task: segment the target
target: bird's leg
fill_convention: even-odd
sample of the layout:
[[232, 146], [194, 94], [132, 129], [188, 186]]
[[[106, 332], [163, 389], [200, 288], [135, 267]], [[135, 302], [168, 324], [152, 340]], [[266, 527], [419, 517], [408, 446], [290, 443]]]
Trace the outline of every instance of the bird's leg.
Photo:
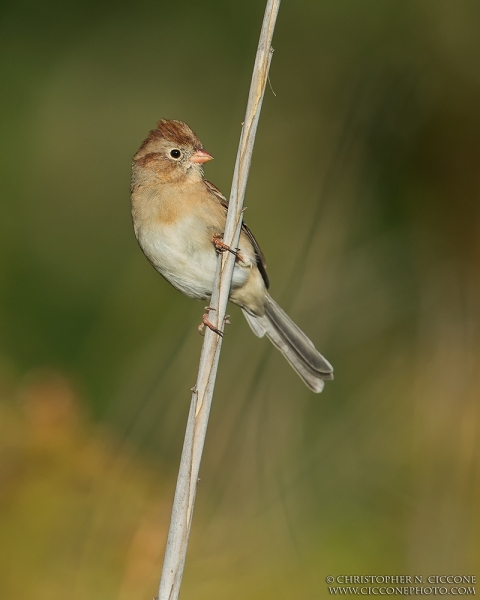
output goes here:
[[213, 243], [217, 252], [223, 252], [227, 251], [233, 254], [238, 259], [236, 260], [242, 261], [242, 256], [239, 251], [239, 248], [233, 249], [223, 242], [223, 234], [217, 234], [219, 233], [213, 235], [212, 239], [212, 243]]
[[216, 310], [216, 309], [209, 307], [205, 307], [205, 312], [202, 317], [202, 321], [198, 327], [198, 330], [201, 335], [203, 331], [205, 326], [206, 326], [214, 332], [221, 337], [223, 337], [223, 332], [216, 328], [208, 319], [208, 313], [211, 311]]

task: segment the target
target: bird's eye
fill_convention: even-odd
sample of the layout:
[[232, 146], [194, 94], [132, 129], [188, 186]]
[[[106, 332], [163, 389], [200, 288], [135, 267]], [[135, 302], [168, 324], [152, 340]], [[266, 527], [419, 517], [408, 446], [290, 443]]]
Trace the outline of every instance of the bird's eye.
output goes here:
[[181, 155], [181, 154], [180, 150], [176, 149], [174, 149], [170, 151], [170, 156], [171, 156], [176, 159], [180, 157]]

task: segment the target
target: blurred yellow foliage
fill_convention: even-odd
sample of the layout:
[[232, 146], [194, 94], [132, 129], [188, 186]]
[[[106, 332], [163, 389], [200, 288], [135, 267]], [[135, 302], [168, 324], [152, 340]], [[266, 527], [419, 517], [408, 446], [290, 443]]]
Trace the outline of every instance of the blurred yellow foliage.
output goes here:
[[157, 582], [168, 521], [168, 509], [163, 500], [159, 474], [134, 457], [103, 428], [86, 424], [77, 395], [67, 379], [54, 371], [38, 371], [28, 375], [16, 394], [16, 404], [10, 399], [2, 403], [0, 472], [1, 531], [0, 595], [5, 598], [37, 598], [44, 600], [59, 598], [109, 598], [128, 599], [148, 595]]

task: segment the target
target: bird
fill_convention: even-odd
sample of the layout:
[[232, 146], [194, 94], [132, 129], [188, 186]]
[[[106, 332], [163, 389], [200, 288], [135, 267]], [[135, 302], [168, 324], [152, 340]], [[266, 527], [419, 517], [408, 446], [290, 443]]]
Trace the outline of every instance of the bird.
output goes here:
[[[218, 188], [204, 178], [203, 165], [214, 158], [204, 148], [194, 131], [184, 121], [162, 119], [148, 135], [133, 157], [131, 187], [131, 207], [134, 232], [141, 249], [154, 268], [179, 291], [194, 299], [207, 300], [211, 297], [219, 252], [229, 251], [235, 253], [235, 263], [229, 299], [241, 309], [255, 336], [268, 338], [280, 351], [307, 386], [316, 393], [322, 392], [325, 380], [333, 380], [333, 367], [318, 351], [311, 341], [270, 296], [265, 257], [256, 239], [246, 224], [242, 224], [238, 248], [229, 248], [223, 241], [228, 202]], [[205, 314], [202, 323], [215, 330]]]

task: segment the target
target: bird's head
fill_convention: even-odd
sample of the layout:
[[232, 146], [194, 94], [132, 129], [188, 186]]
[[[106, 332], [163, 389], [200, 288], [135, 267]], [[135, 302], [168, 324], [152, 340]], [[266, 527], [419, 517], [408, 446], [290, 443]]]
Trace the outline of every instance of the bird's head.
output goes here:
[[170, 183], [201, 179], [203, 175], [202, 164], [213, 159], [211, 155], [203, 149], [201, 142], [191, 128], [184, 122], [177, 120], [169, 120], [163, 119], [157, 123], [157, 128], [151, 131], [137, 152], [134, 157], [134, 168], [139, 167], [151, 172], [163, 183]]

